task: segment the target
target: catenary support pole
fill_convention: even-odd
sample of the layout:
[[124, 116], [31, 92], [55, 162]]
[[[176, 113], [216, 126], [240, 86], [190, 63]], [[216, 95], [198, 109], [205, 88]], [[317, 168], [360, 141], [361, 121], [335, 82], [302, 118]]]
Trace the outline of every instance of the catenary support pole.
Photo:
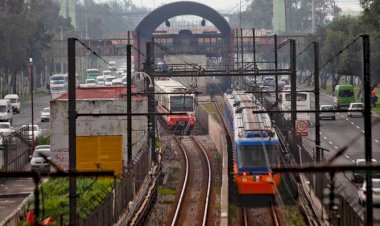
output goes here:
[[131, 116], [132, 108], [132, 94], [131, 85], [132, 81], [131, 64], [131, 51], [132, 45], [127, 44], [127, 49], [127, 114], [128, 112], [127, 119], [127, 160], [128, 172], [131, 168], [132, 164], [132, 114]]
[[[76, 38], [69, 38], [68, 41], [68, 102], [68, 106], [69, 128], [69, 172], [76, 172], [76, 101], [76, 91], [75, 82], [76, 84], [75, 73], [76, 66], [75, 57], [75, 44]], [[69, 225], [73, 226], [77, 224], [77, 216], [76, 212], [77, 208], [76, 191], [76, 177], [69, 177]]]
[[[364, 127], [365, 135], [364, 133], [365, 139], [365, 158], [367, 164], [372, 164], [372, 141], [371, 118], [371, 108], [370, 101], [371, 97], [370, 76], [370, 48], [369, 35], [366, 34], [361, 36], [362, 37], [363, 51], [363, 75], [364, 107]], [[368, 170], [366, 173], [366, 216], [367, 226], [373, 226], [373, 213], [372, 180], [372, 170]]]
[[295, 123], [297, 115], [296, 110], [297, 112], [296, 98], [297, 94], [296, 93], [296, 50], [296, 44], [294, 39], [291, 39], [290, 42], [290, 66], [291, 74], [290, 78], [291, 88], [291, 111], [292, 109], [291, 118], [291, 123], [292, 123], [291, 127], [293, 130], [294, 136], [296, 131], [295, 124]]
[[[278, 66], [278, 55], [277, 44], [278, 46], [277, 40], [277, 36], [278, 35], [274, 34], [274, 59], [275, 57], [274, 62], [275, 72], [277, 72]], [[278, 75], [276, 75], [275, 78], [275, 84], [276, 94], [275, 101], [275, 105], [278, 105]]]

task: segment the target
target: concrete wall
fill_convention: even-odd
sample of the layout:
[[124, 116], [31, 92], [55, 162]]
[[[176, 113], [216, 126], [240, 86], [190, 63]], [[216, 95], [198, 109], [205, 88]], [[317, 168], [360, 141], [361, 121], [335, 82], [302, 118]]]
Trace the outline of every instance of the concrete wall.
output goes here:
[[[65, 170], [68, 170], [68, 153], [69, 149], [68, 142], [68, 102], [65, 100], [53, 100], [50, 102], [51, 112], [51, 121], [50, 125], [51, 135], [52, 160]], [[77, 136], [93, 136], [116, 135], [123, 135], [123, 143], [122, 145], [124, 165], [127, 163], [127, 116], [87, 116], [85, 117], [78, 117], [76, 123]], [[91, 113], [95, 114], [108, 113], [126, 113], [127, 105], [126, 99], [120, 98], [122, 99], [110, 100], [77, 100], [76, 107], [78, 113]], [[142, 146], [147, 140], [147, 116], [132, 116], [132, 126], [133, 132], [132, 136], [133, 150], [133, 158]], [[145, 98], [134, 99], [132, 106], [132, 113], [147, 112], [147, 102]]]
[[222, 157], [222, 176], [221, 199], [221, 220], [220, 225], [224, 226], [228, 226], [228, 205], [229, 207], [228, 198], [229, 200], [228, 193], [228, 159], [226, 135], [223, 127], [221, 127], [217, 121], [202, 107], [197, 107], [196, 112], [198, 123], [203, 126], [210, 136], [216, 148]]

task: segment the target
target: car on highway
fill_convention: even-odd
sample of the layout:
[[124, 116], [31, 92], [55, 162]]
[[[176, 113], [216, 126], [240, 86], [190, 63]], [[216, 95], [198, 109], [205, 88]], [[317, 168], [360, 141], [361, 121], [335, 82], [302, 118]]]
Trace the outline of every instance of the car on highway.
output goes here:
[[363, 112], [353, 112], [356, 111], [360, 110], [362, 111], [364, 108], [364, 104], [362, 103], [350, 103], [348, 110], [347, 116], [350, 117], [359, 116], [357, 117], [361, 117], [365, 114]]
[[31, 168], [31, 170], [34, 170], [40, 172], [50, 172], [50, 163], [43, 157], [46, 157], [49, 161], [51, 157], [51, 151], [50, 146], [48, 147], [41, 147], [37, 146], [34, 151], [32, 156], [30, 156], [31, 160], [30, 162]]
[[[380, 203], [380, 179], [378, 178], [374, 178], [376, 179], [372, 179], [372, 192], [373, 204], [375, 205], [379, 205]], [[366, 201], [366, 182], [364, 182], [362, 186], [359, 188], [358, 192], [359, 200], [359, 204], [364, 205]]]
[[[335, 112], [320, 112], [320, 119], [330, 119], [334, 120], [336, 119]], [[334, 109], [333, 105], [321, 105], [320, 107], [320, 111], [333, 111]]]
[[41, 112], [41, 117], [40, 115], [41, 119], [41, 122], [49, 122], [50, 120], [50, 107], [45, 107]]
[[8, 94], [3, 98], [6, 99], [10, 100], [13, 111], [14, 112], [20, 113], [21, 105], [21, 103], [18, 95], [16, 94]]
[[[352, 173], [352, 178], [351, 178], [354, 183], [363, 183], [365, 179], [365, 171], [361, 170], [354, 170]], [[364, 159], [356, 159], [355, 161], [355, 165], [357, 166], [361, 166], [366, 164], [366, 160]], [[372, 173], [372, 176], [375, 178], [380, 178], [380, 172], [376, 172], [376, 171]], [[377, 161], [376, 159], [372, 159], [372, 163], [375, 164], [377, 163]]]
[[84, 86], [87, 87], [95, 87], [97, 83], [95, 79], [86, 79]]
[[8, 122], [0, 122], [0, 135], [2, 136], [6, 136], [10, 135], [10, 134], [15, 132], [15, 128], [11, 126], [12, 125]]
[[[40, 136], [41, 136], [42, 132], [42, 131], [39, 127], [39, 126], [35, 124], [34, 123], [33, 128], [31, 124], [26, 124], [22, 126], [21, 126], [20, 130], [23, 131], [27, 131], [28, 135], [29, 141], [31, 141], [33, 136], [32, 134], [34, 133], [34, 139], [35, 139]], [[33, 131], [35, 132], [32, 132]]]

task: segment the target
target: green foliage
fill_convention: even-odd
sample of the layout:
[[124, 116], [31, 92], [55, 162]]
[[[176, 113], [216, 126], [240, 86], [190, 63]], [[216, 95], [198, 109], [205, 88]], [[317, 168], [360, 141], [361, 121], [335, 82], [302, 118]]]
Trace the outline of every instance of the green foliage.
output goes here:
[[40, 136], [36, 138], [35, 143], [36, 141], [36, 145], [46, 145], [50, 144], [50, 135], [43, 135], [45, 136]]
[[176, 189], [174, 188], [164, 188], [160, 187], [162, 188], [158, 188], [158, 193], [162, 195], [175, 195], [176, 191]]
[[[61, 216], [63, 216], [63, 221], [64, 225], [68, 224], [69, 204], [68, 193], [69, 195], [69, 184], [67, 178], [58, 178], [52, 179], [41, 185], [40, 190], [43, 197], [43, 202], [44, 214], [41, 219], [52, 217], [58, 225]], [[104, 197], [111, 193], [114, 183], [113, 179], [105, 178], [79, 178], [77, 181], [77, 210], [80, 217], [83, 218], [87, 217], [89, 213], [101, 203]], [[33, 202], [29, 204], [33, 206]]]

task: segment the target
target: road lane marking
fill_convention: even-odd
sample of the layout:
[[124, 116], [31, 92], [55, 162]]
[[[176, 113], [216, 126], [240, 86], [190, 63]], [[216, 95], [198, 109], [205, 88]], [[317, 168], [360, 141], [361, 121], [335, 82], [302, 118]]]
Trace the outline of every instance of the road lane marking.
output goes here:
[[341, 115], [342, 118], [345, 116]]
[[352, 125], [355, 125], [353, 124], [355, 123], [351, 122]]
[[376, 139], [375, 142], [379, 143], [378, 139], [377, 141]]
[[346, 118], [346, 121], [348, 121], [348, 118]]
[[350, 157], [347, 155], [344, 156], [349, 159]]
[[364, 129], [363, 131], [362, 129], [362, 133], [365, 133]]
[[356, 128], [360, 129], [359, 125], [358, 127], [357, 125]]
[[333, 144], [330, 140], [329, 143], [330, 144], [332, 145]]
[[337, 148], [339, 147], [335, 146], [334, 145], [335, 149], [339, 149]]
[[326, 137], [322, 137], [326, 140], [328, 139]]
[[356, 163], [354, 162], [356, 161], [352, 160], [353, 163]]

